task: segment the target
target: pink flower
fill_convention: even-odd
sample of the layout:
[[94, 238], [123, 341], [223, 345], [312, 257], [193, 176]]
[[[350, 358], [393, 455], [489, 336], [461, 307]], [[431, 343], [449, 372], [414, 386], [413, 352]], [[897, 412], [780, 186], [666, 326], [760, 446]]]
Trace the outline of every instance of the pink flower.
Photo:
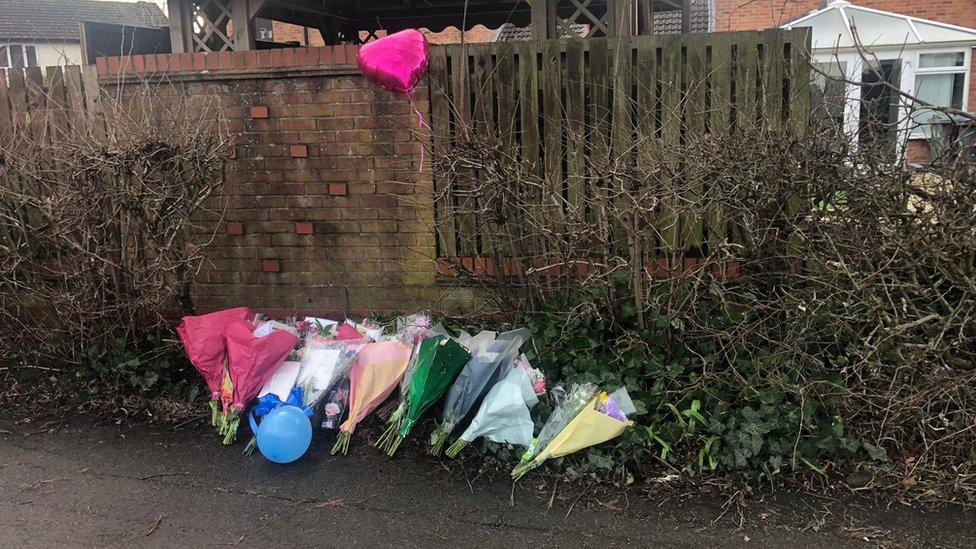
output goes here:
[[546, 391], [546, 384], [544, 380], [538, 380], [533, 383], [533, 388], [534, 392], [538, 395], [544, 394]]

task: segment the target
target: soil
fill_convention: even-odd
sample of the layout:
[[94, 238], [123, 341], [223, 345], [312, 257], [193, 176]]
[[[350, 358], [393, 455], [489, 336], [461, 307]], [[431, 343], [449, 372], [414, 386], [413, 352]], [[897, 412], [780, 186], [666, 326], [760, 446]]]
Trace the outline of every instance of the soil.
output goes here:
[[240, 453], [244, 442], [223, 448], [211, 428], [200, 420], [183, 426], [127, 425], [81, 417], [62, 423], [0, 422], [0, 547], [271, 545], [301, 547], [391, 546], [406, 547], [507, 546], [577, 547], [775, 547], [976, 546], [976, 512], [952, 506], [929, 509], [871, 502], [849, 495], [834, 497], [779, 491], [775, 497], [752, 496], [744, 506], [724, 506], [729, 499], [676, 489], [669, 482], [615, 489], [556, 479], [534, 472], [514, 487], [505, 474], [478, 474], [478, 460], [453, 461], [424, 455], [418, 446], [406, 446], [396, 458], [387, 458], [370, 446], [367, 435], [354, 436], [349, 456], [330, 456], [330, 438], [319, 435], [304, 458], [286, 467]]

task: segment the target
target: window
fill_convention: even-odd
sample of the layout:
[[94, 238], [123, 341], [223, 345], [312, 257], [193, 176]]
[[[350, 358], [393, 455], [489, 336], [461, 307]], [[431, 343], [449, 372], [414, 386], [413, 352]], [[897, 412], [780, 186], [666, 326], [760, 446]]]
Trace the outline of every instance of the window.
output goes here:
[[843, 126], [846, 101], [846, 84], [845, 80], [847, 68], [847, 61], [815, 62], [816, 71], [812, 71], [813, 105], [814, 116], [821, 119], [830, 119], [839, 126]]
[[[964, 109], [964, 104], [967, 74], [966, 55], [964, 51], [940, 53], [919, 53], [918, 65], [915, 71], [915, 95], [918, 99], [937, 106]], [[927, 137], [931, 135], [929, 124], [947, 120], [946, 115], [937, 111], [917, 106], [912, 116], [913, 123], [912, 137]]]
[[11, 44], [9, 45], [0, 45], [0, 69], [34, 67], [38, 66], [36, 52], [36, 47], [32, 45]]

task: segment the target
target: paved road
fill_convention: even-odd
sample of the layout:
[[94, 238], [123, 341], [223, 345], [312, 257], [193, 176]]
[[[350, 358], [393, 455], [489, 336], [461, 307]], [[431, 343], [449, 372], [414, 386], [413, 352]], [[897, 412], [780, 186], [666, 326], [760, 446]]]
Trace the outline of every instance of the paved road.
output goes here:
[[477, 459], [460, 463], [433, 459], [408, 446], [393, 460], [379, 455], [359, 437], [350, 456], [338, 458], [328, 455], [326, 440], [317, 440], [305, 459], [288, 467], [240, 455], [240, 445], [223, 449], [208, 427], [198, 424], [176, 429], [171, 427], [98, 425], [82, 417], [52, 431], [35, 424], [0, 424], [0, 547], [271, 545], [299, 547], [451, 547], [455, 546], [630, 547], [867, 547], [874, 544], [976, 546], [974, 514], [954, 509], [924, 512], [896, 505], [890, 509], [862, 504], [825, 504], [825, 499], [798, 495], [749, 504], [742, 530], [727, 518], [714, 522], [722, 513], [721, 498], [676, 497], [662, 486], [651, 498], [637, 491], [601, 493], [564, 482], [555, 490], [537, 473], [513, 489], [503, 476], [477, 473]]

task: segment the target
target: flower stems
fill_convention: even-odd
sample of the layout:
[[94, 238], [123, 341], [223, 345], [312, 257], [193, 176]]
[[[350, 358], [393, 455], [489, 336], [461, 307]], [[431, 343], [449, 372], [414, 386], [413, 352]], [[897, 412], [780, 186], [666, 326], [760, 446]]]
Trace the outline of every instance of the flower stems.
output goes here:
[[520, 479], [526, 474], [536, 468], [541, 463], [534, 460], [529, 461], [521, 463], [514, 468], [511, 474], [512, 478], [516, 481]]
[[245, 455], [250, 456], [254, 453], [253, 452], [257, 445], [257, 440], [255, 436], [252, 437], [245, 447], [242, 453]]
[[449, 435], [449, 433], [440, 428], [435, 430], [431, 438], [431, 446], [430, 453], [435, 456], [441, 455], [446, 441]]
[[341, 431], [337, 438], [336, 442], [331, 451], [332, 456], [341, 452], [343, 455], [347, 454], [351, 437], [351, 432]]
[[224, 433], [223, 445], [231, 445], [235, 440], [241, 417], [240, 413], [236, 411], [231, 411], [225, 418], [223, 425], [224, 425], [223, 435]]
[[468, 442], [464, 440], [459, 438], [446, 450], [445, 455], [450, 458], [455, 458], [463, 449], [467, 447]]
[[215, 400], [212, 400], [208, 403], [211, 409], [211, 425], [217, 428], [220, 415], [219, 402]]
[[386, 454], [391, 458], [399, 448], [404, 439], [405, 438], [399, 435], [396, 435], [391, 442], [389, 449]]
[[375, 444], [377, 448], [385, 452], [388, 452], [396, 435], [399, 425], [399, 420], [394, 421], [391, 417], [389, 425], [382, 435], [380, 437]]

